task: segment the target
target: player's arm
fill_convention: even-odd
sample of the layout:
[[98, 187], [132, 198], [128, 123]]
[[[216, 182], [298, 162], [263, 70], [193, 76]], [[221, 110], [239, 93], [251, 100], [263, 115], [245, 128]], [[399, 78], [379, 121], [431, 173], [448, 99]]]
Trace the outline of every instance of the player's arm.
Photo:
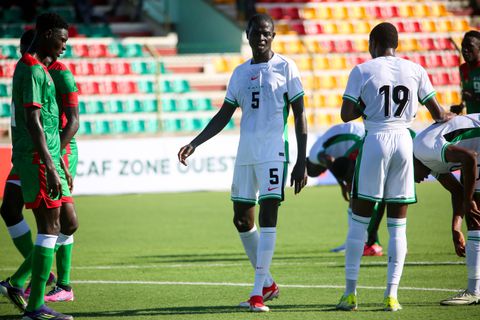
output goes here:
[[462, 224], [464, 215], [463, 202], [463, 187], [459, 181], [450, 173], [446, 174], [442, 174], [437, 177], [437, 180], [441, 183], [443, 187], [449, 191], [451, 195], [452, 209], [453, 213], [452, 218], [452, 237], [456, 254], [461, 257], [465, 257], [465, 239], [461, 229]]
[[297, 143], [297, 159], [291, 174], [291, 181], [290, 185], [294, 186], [295, 194], [299, 193], [306, 184], [307, 183], [306, 164], [305, 160], [306, 160], [307, 132], [307, 122], [304, 107], [304, 101], [303, 96], [291, 102], [292, 111], [294, 117], [295, 131]]
[[49, 195], [54, 198], [61, 194], [61, 184], [59, 176], [56, 170], [54, 162], [48, 149], [41, 120], [41, 110], [36, 107], [26, 107], [25, 109], [26, 125], [35, 148], [46, 168], [47, 186]]
[[79, 111], [77, 107], [65, 107], [64, 110], [67, 121], [66, 125], [63, 129], [60, 135], [61, 145], [61, 150], [65, 149], [77, 132], [79, 128]]
[[178, 159], [182, 164], [186, 165], [186, 159], [194, 152], [197, 147], [208, 140], [213, 137], [221, 131], [228, 123], [232, 117], [237, 107], [225, 101], [220, 109], [214, 117], [210, 121], [200, 134], [196, 137], [188, 144], [184, 146], [179, 150], [178, 155]]
[[429, 99], [425, 102], [425, 106], [429, 111], [431, 115], [433, 120], [436, 122], [445, 122], [449, 120], [455, 116], [455, 114], [451, 112], [445, 112], [443, 108], [438, 102], [434, 95]]
[[473, 213], [480, 214], [480, 210], [477, 208], [476, 203], [474, 199], [475, 185], [477, 174], [477, 158], [478, 154], [474, 151], [454, 145], [449, 145], [445, 150], [444, 157], [447, 162], [458, 162], [462, 164], [463, 180], [463, 185], [464, 207], [466, 213]]
[[341, 108], [341, 118], [344, 122], [348, 122], [352, 120], [354, 120], [362, 116], [362, 111], [358, 108], [358, 104], [351, 100], [347, 99], [343, 99], [342, 105]]

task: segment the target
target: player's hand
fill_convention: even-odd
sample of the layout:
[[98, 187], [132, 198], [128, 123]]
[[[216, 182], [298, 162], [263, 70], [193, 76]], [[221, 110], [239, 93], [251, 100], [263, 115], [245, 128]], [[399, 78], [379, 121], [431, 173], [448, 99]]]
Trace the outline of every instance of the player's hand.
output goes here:
[[463, 109], [463, 105], [461, 104], [457, 105], [454, 105], [450, 106], [450, 112], [454, 113], [458, 115], [461, 113]]
[[464, 204], [465, 214], [480, 215], [480, 211], [477, 206], [477, 205], [474, 199], [467, 201], [466, 200]]
[[472, 90], [468, 90], [464, 89], [463, 91], [462, 89], [462, 99], [466, 101], [470, 101], [473, 100], [474, 96], [474, 92]]
[[305, 163], [299, 163], [298, 160], [294, 167], [291, 174], [291, 181], [290, 186], [294, 186], [294, 193], [296, 194], [300, 192], [307, 183], [307, 176]]
[[62, 193], [62, 187], [60, 178], [56, 169], [55, 168], [49, 169], [47, 167], [46, 171], [47, 185], [47, 189], [48, 195], [52, 198], [54, 198], [61, 197]]
[[465, 257], [465, 240], [464, 236], [462, 232], [458, 230], [452, 230], [453, 241], [455, 250], [457, 255], [460, 257]]
[[65, 174], [65, 176], [70, 192], [74, 191], [73, 190], [73, 178], [71, 174], [68, 169], [68, 168], [65, 163], [63, 157], [61, 157], [60, 160], [61, 166]]
[[178, 158], [179, 162], [186, 166], [187, 166], [186, 160], [190, 155], [194, 153], [195, 149], [195, 148], [193, 145], [189, 144], [187, 144], [180, 149], [178, 153]]

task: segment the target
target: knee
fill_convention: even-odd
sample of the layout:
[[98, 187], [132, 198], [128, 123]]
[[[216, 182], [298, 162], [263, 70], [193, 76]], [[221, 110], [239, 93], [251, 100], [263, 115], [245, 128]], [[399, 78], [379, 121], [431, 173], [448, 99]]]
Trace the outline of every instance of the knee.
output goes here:
[[77, 230], [79, 226], [77, 218], [73, 219], [66, 224], [61, 226], [61, 233], [65, 235], [73, 235]]
[[254, 223], [253, 219], [249, 219], [251, 218], [247, 216], [239, 216], [235, 215], [233, 222], [238, 232], [245, 232], [249, 231], [253, 228], [254, 224]]

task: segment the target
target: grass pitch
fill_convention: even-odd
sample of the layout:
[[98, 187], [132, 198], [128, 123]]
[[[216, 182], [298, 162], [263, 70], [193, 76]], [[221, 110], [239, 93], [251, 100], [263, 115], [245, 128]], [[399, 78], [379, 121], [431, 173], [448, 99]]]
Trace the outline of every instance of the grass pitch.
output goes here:
[[[272, 312], [265, 314], [253, 314], [234, 306], [247, 299], [253, 282], [253, 270], [247, 260], [232, 222], [232, 205], [227, 192], [210, 192], [89, 197], [76, 197], [76, 203], [80, 224], [75, 240], [72, 276], [75, 298], [75, 302], [51, 304], [56, 310], [74, 315], [76, 319], [258, 319], [463, 319], [478, 319], [480, 306], [454, 307], [441, 307], [438, 302], [466, 286], [467, 274], [463, 259], [455, 256], [451, 239], [450, 226], [451, 214], [449, 194], [436, 183], [417, 185], [418, 203], [410, 207], [407, 227], [408, 253], [399, 293], [399, 299], [405, 309], [395, 313], [382, 312], [383, 291], [386, 279], [386, 257], [363, 257], [358, 290], [359, 312], [338, 312], [334, 308], [342, 293], [344, 282], [343, 253], [330, 253], [329, 249], [342, 243], [346, 235], [346, 205], [337, 186], [307, 188], [295, 197], [290, 188], [280, 209], [276, 249], [271, 270], [281, 290], [280, 298], [268, 304]], [[2, 222], [0, 229], [0, 279], [9, 276], [21, 261]], [[6, 299], [0, 298], [0, 319], [16, 319], [21, 317]], [[386, 253], [388, 241], [386, 226], [383, 220], [380, 230], [380, 238]], [[30, 224], [34, 226], [31, 212], [24, 212]]]

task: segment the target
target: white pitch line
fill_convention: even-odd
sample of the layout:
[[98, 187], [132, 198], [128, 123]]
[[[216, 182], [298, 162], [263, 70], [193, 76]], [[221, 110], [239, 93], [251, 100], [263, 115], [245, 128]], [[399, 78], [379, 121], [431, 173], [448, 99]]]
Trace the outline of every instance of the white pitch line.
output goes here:
[[[233, 267], [244, 266], [249, 263], [245, 262], [243, 263], [197, 263], [175, 264], [165, 264], [143, 265], [110, 265], [88, 266], [73, 266], [72, 269], [81, 270], [101, 270], [144, 269], [189, 268], [208, 267], [212, 268], [219, 267]], [[325, 266], [340, 267], [344, 265], [343, 263], [331, 262], [273, 262], [274, 266], [293, 266], [304, 265]], [[440, 261], [436, 262], [432, 261], [421, 261], [417, 262], [406, 262], [404, 266], [424, 266], [447, 265], [465, 265], [465, 261]], [[377, 262], [367, 262], [360, 264], [363, 266], [387, 266], [387, 261], [379, 261]], [[0, 271], [13, 271], [17, 269], [16, 267], [1, 267]]]
[[[251, 283], [240, 283], [218, 282], [184, 282], [162, 281], [125, 281], [103, 280], [77, 280], [71, 282], [75, 284], [108, 284], [131, 285], [135, 284], [140, 285], [160, 285], [167, 286], [165, 285], [188, 286], [224, 286], [247, 287], [253, 286]], [[343, 289], [344, 285], [315, 285], [285, 284], [277, 284], [283, 288], [295, 288], [318, 289]], [[460, 289], [435, 288], [401, 287], [400, 290], [421, 291], [448, 292], [458, 292]], [[359, 289], [380, 290], [385, 290], [385, 287], [365, 286], [358, 286]]]

